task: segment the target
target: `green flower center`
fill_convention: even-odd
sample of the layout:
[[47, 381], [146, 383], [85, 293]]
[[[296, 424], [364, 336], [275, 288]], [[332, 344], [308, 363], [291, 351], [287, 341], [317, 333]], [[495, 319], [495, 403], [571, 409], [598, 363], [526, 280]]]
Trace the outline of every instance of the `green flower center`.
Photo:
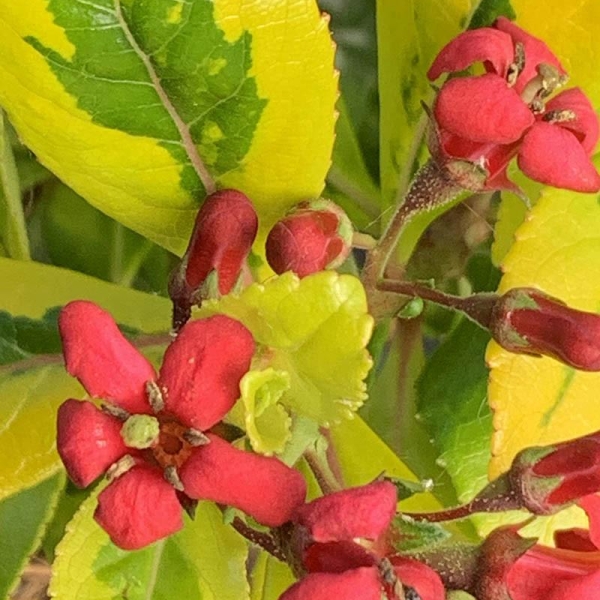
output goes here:
[[121, 435], [125, 443], [128, 447], [140, 449], [148, 448], [157, 442], [160, 431], [160, 427], [158, 419], [152, 416], [135, 414], [128, 417], [121, 429]]

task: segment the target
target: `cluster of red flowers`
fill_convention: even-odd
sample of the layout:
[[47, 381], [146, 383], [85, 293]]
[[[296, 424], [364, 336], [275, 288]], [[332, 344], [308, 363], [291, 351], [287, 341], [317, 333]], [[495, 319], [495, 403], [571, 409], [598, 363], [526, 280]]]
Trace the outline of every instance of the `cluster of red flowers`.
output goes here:
[[463, 71], [478, 61], [484, 64], [485, 74], [453, 78], [444, 83], [436, 99], [433, 112], [437, 129], [437, 143], [433, 151], [436, 159], [443, 163], [459, 159], [473, 163], [486, 171], [485, 189], [519, 189], [507, 178], [507, 164], [516, 155], [519, 167], [530, 178], [549, 185], [584, 192], [600, 191], [600, 176], [589, 158], [598, 140], [599, 128], [596, 113], [585, 95], [578, 87], [567, 90], [547, 101], [554, 91], [566, 82], [567, 75], [559, 60], [543, 42], [501, 16], [493, 26], [464, 32], [443, 48], [434, 61], [427, 75], [433, 81], [443, 74]]
[[[92, 400], [67, 399], [59, 409], [57, 446], [70, 478], [83, 488], [106, 472], [109, 483], [99, 494], [95, 518], [120, 548], [138, 549], [182, 528], [182, 510], [203, 499], [238, 508], [261, 524], [287, 533], [281, 549], [299, 578], [280, 600], [392, 600], [400, 598], [444, 600], [447, 581], [424, 563], [399, 554], [393, 547], [397, 494], [393, 484], [383, 480], [328, 495], [306, 503], [306, 483], [299, 472], [278, 460], [242, 450], [224, 437], [221, 423], [240, 396], [239, 382], [250, 369], [256, 349], [252, 333], [239, 321], [220, 315], [189, 322], [192, 306], [208, 298], [230, 293], [240, 281], [259, 225], [251, 200], [236, 190], [221, 190], [207, 198], [197, 218], [190, 244], [170, 283], [177, 336], [167, 348], [159, 372], [121, 333], [112, 317], [92, 302], [76, 301], [63, 308], [59, 321], [67, 370], [80, 381]], [[546, 101], [567, 77], [559, 61], [542, 42], [501, 17], [493, 27], [462, 33], [441, 51], [428, 73], [431, 79], [483, 62], [484, 75], [451, 78], [442, 86], [433, 108], [436, 138], [433, 158], [446, 165], [458, 160], [471, 162], [485, 172], [485, 189], [516, 188], [507, 178], [507, 163], [516, 156], [521, 170], [538, 181], [579, 191], [599, 191], [600, 178], [589, 158], [598, 138], [598, 121], [588, 100], [579, 89], [570, 89]], [[555, 549], [524, 542], [514, 528], [494, 532], [478, 551], [477, 579], [467, 586], [481, 600], [562, 600], [596, 591], [600, 585], [600, 499], [594, 495], [579, 499], [600, 487], [598, 434], [544, 449], [529, 449], [517, 457], [507, 477], [510, 500], [537, 514], [547, 514], [577, 500], [590, 516], [591, 531], [560, 532]], [[495, 303], [489, 326], [495, 338], [509, 351], [549, 355], [580, 369], [600, 370], [600, 349], [595, 341], [600, 317], [574, 310], [537, 290], [522, 288], [508, 293]], [[344, 213], [331, 202], [321, 200], [298, 205], [273, 227], [267, 239], [266, 258], [275, 272], [294, 271], [301, 277], [342, 264], [351, 249], [352, 226]]]
[[395, 554], [390, 544], [392, 534], [390, 527], [396, 513], [397, 493], [394, 484], [383, 481], [334, 493], [315, 500], [299, 508], [293, 516], [294, 527], [290, 545], [303, 577], [281, 596], [281, 600], [328, 600], [333, 597], [345, 600], [356, 598], [363, 600], [395, 600], [410, 592], [414, 598], [425, 600], [445, 600], [444, 586], [438, 574], [425, 564]]

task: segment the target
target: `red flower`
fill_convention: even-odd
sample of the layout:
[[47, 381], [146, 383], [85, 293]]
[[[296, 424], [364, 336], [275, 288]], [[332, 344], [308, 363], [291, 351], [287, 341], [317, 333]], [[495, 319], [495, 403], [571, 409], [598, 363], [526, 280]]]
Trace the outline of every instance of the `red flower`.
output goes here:
[[328, 600], [333, 597], [339, 600], [376, 600], [396, 598], [393, 586], [404, 586], [405, 590], [413, 588], [422, 600], [445, 600], [444, 587], [437, 573], [425, 565], [416, 561], [397, 557], [389, 559], [385, 556], [388, 550], [387, 533], [396, 511], [397, 495], [395, 487], [391, 483], [383, 481], [331, 494], [313, 501], [299, 508], [293, 520], [295, 524], [292, 540], [292, 547], [299, 556], [301, 567], [308, 573], [282, 595], [280, 600]]
[[352, 245], [352, 225], [344, 211], [333, 202], [321, 199], [316, 201], [300, 203], [295, 207], [271, 229], [266, 242], [266, 256], [270, 266], [278, 274], [291, 270], [301, 277], [326, 269], [334, 269], [340, 266], [349, 255]]
[[174, 323], [176, 331], [189, 319], [191, 306], [201, 303], [202, 299], [211, 298], [230, 293], [238, 281], [243, 267], [256, 236], [258, 224], [258, 218], [251, 202], [244, 194], [236, 190], [228, 189], [218, 191], [207, 197], [197, 215], [192, 235], [187, 249], [179, 265], [173, 273], [169, 285], [169, 294], [174, 303]]
[[555, 536], [556, 547], [548, 547], [537, 544], [533, 545], [520, 537], [514, 527], [503, 528], [492, 533], [484, 545], [484, 555], [487, 560], [487, 571], [478, 575], [478, 584], [485, 580], [484, 588], [477, 590], [479, 600], [496, 600], [508, 598], [512, 600], [571, 600], [575, 598], [596, 598], [600, 589], [600, 551], [595, 544], [599, 542], [598, 529], [600, 525], [600, 496], [589, 496], [579, 502], [589, 515], [591, 531], [573, 530], [558, 532]]
[[600, 315], [577, 310], [569, 307], [561, 301], [533, 288], [514, 288], [502, 296], [495, 304], [490, 325], [490, 330], [494, 338], [503, 348], [516, 353], [547, 355], [580, 370], [591, 371], [600, 371]]
[[277, 460], [239, 450], [208, 431], [225, 416], [239, 396], [239, 382], [250, 366], [255, 347], [251, 334], [240, 322], [221, 315], [188, 323], [167, 350], [158, 377], [150, 363], [123, 337], [111, 316], [93, 303], [78, 300], [69, 304], [62, 311], [59, 321], [67, 370], [80, 381], [90, 396], [110, 402], [102, 411], [89, 401], [68, 400], [59, 408], [57, 448], [71, 479], [80, 487], [87, 486], [108, 469], [112, 482], [100, 493], [95, 517], [117, 545], [125, 549], [138, 549], [182, 528], [181, 509], [178, 492], [194, 499], [210, 500], [240, 508], [266, 526], [277, 526], [289, 520], [295, 508], [304, 502], [305, 482], [300, 474]]
[[589, 158], [598, 139], [599, 132], [598, 119], [588, 99], [578, 87], [562, 92], [546, 103], [547, 98], [566, 81], [566, 73], [558, 60], [544, 43], [524, 31], [502, 16], [493, 26], [461, 33], [440, 51], [427, 74], [432, 81], [444, 73], [462, 71], [477, 62], [482, 62], [486, 71], [484, 75], [452, 78], [444, 83], [434, 104], [434, 115], [437, 128], [437, 147], [432, 150], [439, 160], [452, 163], [452, 159], [465, 160], [484, 168], [487, 174], [483, 189], [518, 189], [506, 176], [508, 162], [515, 156], [522, 171], [532, 179], [554, 186], [584, 192], [597, 192], [600, 188], [600, 177]]

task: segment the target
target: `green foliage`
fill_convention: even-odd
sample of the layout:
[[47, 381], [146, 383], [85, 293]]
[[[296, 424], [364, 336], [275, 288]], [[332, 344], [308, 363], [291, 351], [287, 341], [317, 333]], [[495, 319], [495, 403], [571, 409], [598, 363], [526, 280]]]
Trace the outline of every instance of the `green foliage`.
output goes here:
[[437, 523], [420, 522], [403, 515], [400, 515], [393, 520], [393, 527], [397, 534], [394, 538], [396, 540], [394, 546], [397, 551], [402, 552], [410, 552], [426, 548], [443, 542], [448, 539], [451, 534]]
[[512, 20], [516, 18], [517, 14], [511, 4], [510, 0], [482, 0], [472, 16], [469, 25], [469, 29], [473, 29], [482, 27], [489, 26], [500, 16], [504, 16]]
[[248, 597], [248, 585], [243, 572], [247, 553], [244, 541], [230, 528], [223, 524], [219, 510], [210, 503], [199, 503], [194, 521], [187, 519], [183, 531], [139, 551], [130, 552], [121, 550], [112, 544], [107, 535], [92, 518], [97, 501], [94, 493], [83, 504], [67, 528], [67, 533], [57, 548], [50, 593], [60, 599], [76, 598], [99, 599], [125, 597], [129, 600], [169, 600], [173, 598], [206, 598], [212, 600], [243, 600]]
[[[190, 124], [189, 133], [215, 175], [235, 169], [248, 151], [253, 133], [265, 102], [258, 97], [255, 79], [247, 74], [251, 66], [251, 36], [247, 33], [233, 43], [228, 43], [222, 31], [215, 26], [213, 2], [201, 1], [182, 4], [176, 1], [138, 3], [103, 0], [74, 11], [70, 0], [51, 0], [48, 6], [57, 24], [63, 28], [76, 50], [69, 61], [34, 37], [27, 40], [43, 55], [65, 88], [78, 99], [78, 105], [100, 124], [138, 136], [145, 136], [159, 140], [183, 166], [181, 173], [182, 187], [193, 193], [205, 192], [182, 138], [180, 122]], [[125, 59], [121, 49], [131, 48]], [[188, 69], [190, 63], [202, 66], [195, 69]], [[229, 142], [233, 137], [238, 142], [234, 147]], [[215, 103], [215, 97], [224, 98], [223, 102]], [[181, 56], [186, 56], [189, 62], [182, 63]]]
[[60, 307], [56, 307], [48, 310], [41, 319], [33, 319], [26, 317], [14, 317], [6, 311], [0, 311], [0, 365], [6, 364], [33, 356], [35, 354], [48, 354], [60, 352], [61, 344], [58, 332], [57, 320]]
[[64, 476], [58, 474], [41, 482], [35, 486], [0, 501], [0, 558], [0, 598], [8, 598], [30, 556], [36, 549], [41, 540], [46, 524], [50, 520], [57, 496], [64, 483]]
[[32, 250], [34, 259], [88, 274], [123, 286], [166, 295], [166, 285], [170, 273], [175, 263], [174, 256], [150, 241], [103, 214], [66, 186], [56, 180], [45, 184], [36, 200], [35, 208], [27, 223], [37, 243]]
[[21, 199], [21, 187], [16, 163], [9, 134], [8, 122], [3, 111], [0, 108], [0, 248], [4, 249], [7, 255], [16, 259], [25, 260], [29, 259], [29, 243], [26, 230]]
[[[450, 475], [459, 499], [463, 501], [470, 500], [487, 482], [487, 468], [490, 457], [489, 441], [492, 429], [492, 418], [487, 402], [487, 382], [489, 373], [484, 360], [485, 351], [490, 339], [490, 334], [464, 317], [429, 359], [417, 382], [419, 421], [425, 425], [440, 456], [438, 462]], [[499, 276], [485, 253], [474, 256], [467, 268], [475, 291], [486, 291], [495, 289]]]
[[261, 284], [254, 284], [237, 296], [229, 295], [218, 301], [206, 302], [199, 315], [223, 313], [239, 320], [251, 331], [257, 343], [265, 347], [266, 364], [276, 370], [287, 372], [290, 378], [290, 387], [278, 401], [288, 409], [327, 425], [350, 417], [366, 398], [366, 385], [364, 381], [371, 367], [371, 359], [366, 349], [373, 328], [373, 319], [367, 312], [364, 290], [359, 280], [352, 276], [326, 271], [300, 279], [290, 272]]

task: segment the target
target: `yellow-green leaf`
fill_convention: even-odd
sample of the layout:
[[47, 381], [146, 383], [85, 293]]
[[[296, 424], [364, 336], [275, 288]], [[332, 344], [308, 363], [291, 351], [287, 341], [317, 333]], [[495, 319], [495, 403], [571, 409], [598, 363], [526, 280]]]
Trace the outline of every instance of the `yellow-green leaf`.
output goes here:
[[57, 360], [55, 364], [26, 369], [3, 369], [0, 374], [0, 453], [3, 457], [0, 466], [0, 500], [29, 487], [54, 474], [60, 469], [60, 461], [55, 448], [56, 424], [56, 412], [61, 402], [70, 397], [81, 397], [83, 393], [81, 386], [65, 372], [62, 361]]
[[384, 209], [395, 204], [398, 191], [403, 194], [407, 189], [420, 148], [426, 120], [420, 101], [429, 101], [433, 95], [426, 74], [437, 52], [466, 26], [473, 9], [478, 2], [474, 0], [451, 0], [441, 3], [436, 0], [377, 0], [377, 13], [380, 105], [381, 109], [381, 169], [382, 205]]
[[297, 413], [308, 416], [325, 425], [352, 416], [366, 398], [365, 379], [373, 362], [366, 348], [372, 332], [373, 320], [368, 313], [364, 289], [357, 277], [325, 271], [300, 279], [291, 272], [272, 278], [263, 284], [253, 284], [238, 296], [230, 295], [220, 300], [206, 303], [200, 311], [201, 316], [221, 312], [239, 320], [251, 331], [257, 343], [268, 349], [264, 359], [272, 369], [288, 372], [290, 378], [290, 389], [282, 395], [280, 402]]
[[[488, 349], [487, 358], [491, 371], [489, 398], [494, 414], [493, 458], [491, 464], [491, 473], [493, 477], [507, 469], [515, 455], [526, 446], [552, 443], [585, 434], [600, 429], [600, 415], [595, 400], [600, 394], [600, 374], [576, 371], [551, 358], [539, 358], [509, 353], [493, 343]], [[600, 310], [600, 279], [597, 272], [600, 261], [600, 207], [597, 197], [567, 191], [546, 189], [524, 224], [517, 230], [515, 243], [503, 264], [504, 275], [500, 287], [501, 293], [516, 286], [533, 286], [561, 299], [576, 308], [596, 312]]]
[[282, 453], [291, 437], [291, 431], [292, 419], [282, 405], [278, 403], [284, 393], [290, 389], [290, 377], [286, 371], [279, 371], [270, 368], [260, 371], [250, 370], [242, 379], [240, 383], [241, 400], [233, 410], [243, 410], [243, 425], [254, 452], [270, 455], [274, 453]]
[[333, 68], [333, 50], [326, 20], [321, 16], [315, 0], [194, 0], [183, 3], [177, 0], [98, 0], [92, 3], [67, 0], [33, 0], [27, 3], [4, 3], [0, 8], [0, 101], [25, 143], [37, 154], [39, 160], [87, 200], [117, 220], [179, 254], [184, 251], [200, 198], [215, 185], [242, 189], [254, 200], [261, 217], [261, 240], [271, 224], [294, 202], [320, 194], [331, 157], [337, 84]]
[[144, 332], [168, 331], [170, 324], [171, 304], [167, 299], [122, 287], [68, 270], [32, 262], [23, 262], [0, 258], [0, 309], [16, 315], [23, 315], [35, 318], [41, 318], [48, 308], [61, 305], [76, 299], [87, 299], [99, 304], [113, 315], [116, 321]]
[[600, 82], [596, 66], [600, 60], [600, 39], [593, 25], [600, 20], [600, 4], [595, 0], [581, 0], [575, 3], [566, 3], [561, 0], [548, 0], [541, 4], [527, 0], [511, 0], [511, 4], [517, 15], [516, 24], [543, 40], [559, 58], [570, 77], [567, 86], [580, 86], [595, 107], [600, 107]]
[[282, 593], [296, 581], [288, 566], [269, 555], [264, 552], [262, 552], [257, 560], [250, 579], [251, 591], [250, 600], [278, 600]]
[[[383, 473], [392, 477], [415, 481], [415, 476], [412, 472], [402, 461], [370, 428], [361, 418], [357, 417], [352, 420], [346, 421], [332, 428], [331, 435], [346, 485], [351, 486], [363, 485], [372, 481]], [[402, 502], [402, 508], [407, 511], [432, 511], [439, 510], [439, 504], [432, 494], [416, 494]]]
[[[0, 499], [32, 486], [60, 470], [60, 461], [55, 449], [55, 425], [57, 407], [68, 397], [82, 397], [84, 393], [77, 381], [65, 372], [61, 355], [39, 357], [5, 366], [0, 371], [0, 454], [4, 457], [0, 464]], [[14, 261], [0, 258], [0, 277], [4, 283], [0, 288], [0, 309], [16, 315], [26, 315], [33, 318], [42, 317], [48, 308], [60, 305], [77, 298], [85, 298], [95, 301], [113, 313], [117, 321], [148, 333], [169, 329], [170, 303], [165, 299], [106, 283], [87, 276], [37, 263]]]
[[88, 600], [106, 600], [110, 598], [126, 598], [130, 600], [165, 600], [170, 598], [213, 600], [243, 600], [248, 597], [248, 585], [245, 578], [246, 545], [243, 539], [224, 523], [221, 513], [213, 504], [205, 502], [198, 505], [194, 521], [186, 520], [183, 531], [139, 551], [130, 552], [119, 549], [111, 543], [108, 536], [92, 518], [98, 499], [94, 493], [83, 504], [67, 528], [67, 533], [57, 548], [49, 594], [58, 600], [70, 600], [77, 598]]

